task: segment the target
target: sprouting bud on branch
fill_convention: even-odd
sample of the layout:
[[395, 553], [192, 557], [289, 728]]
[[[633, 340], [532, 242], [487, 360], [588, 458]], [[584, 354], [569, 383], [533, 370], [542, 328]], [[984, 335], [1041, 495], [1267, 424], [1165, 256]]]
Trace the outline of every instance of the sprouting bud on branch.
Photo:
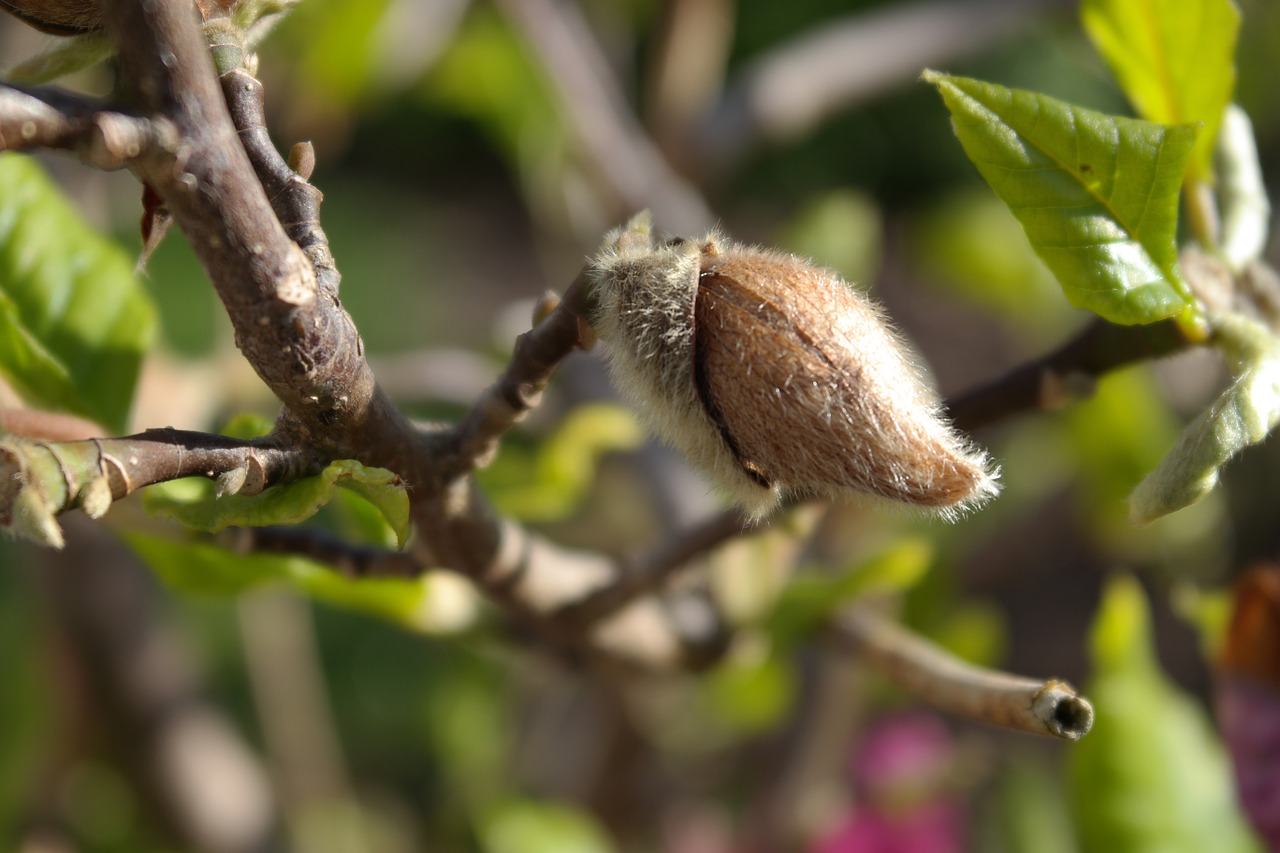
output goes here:
[[612, 377], [654, 432], [681, 451], [754, 518], [764, 518], [784, 496], [879, 496], [933, 510], [949, 517], [994, 495], [999, 486], [987, 455], [970, 447], [941, 416], [939, 399], [880, 309], [833, 273], [790, 255], [739, 245], [715, 232], [695, 241], [655, 239], [647, 211], [608, 234], [590, 269], [595, 305], [593, 321], [606, 344]]

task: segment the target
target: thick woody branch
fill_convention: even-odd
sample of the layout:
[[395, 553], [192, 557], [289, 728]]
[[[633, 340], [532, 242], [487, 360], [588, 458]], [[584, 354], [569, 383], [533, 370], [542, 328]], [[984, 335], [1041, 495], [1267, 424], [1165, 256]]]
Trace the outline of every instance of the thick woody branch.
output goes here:
[[376, 392], [354, 325], [329, 288], [322, 288], [309, 258], [290, 238], [276, 216], [233, 125], [192, 5], [179, 2], [110, 0], [106, 17], [118, 47], [122, 76], [135, 109], [142, 114], [162, 116], [173, 124], [181, 140], [176, 156], [148, 156], [133, 162], [134, 171], [159, 194], [191, 241], [230, 317], [239, 348], [277, 397], [290, 409], [296, 430], [308, 440], [347, 456], [373, 432], [381, 444], [396, 438], [403, 443], [411, 431]]
[[948, 713], [1030, 733], [1075, 740], [1087, 734], [1093, 724], [1093, 709], [1087, 700], [1076, 694], [1071, 686], [1059, 680], [1040, 681], [981, 668], [957, 659], [864, 606], [853, 606], [831, 625], [834, 643], [855, 653], [867, 664], [907, 692]]

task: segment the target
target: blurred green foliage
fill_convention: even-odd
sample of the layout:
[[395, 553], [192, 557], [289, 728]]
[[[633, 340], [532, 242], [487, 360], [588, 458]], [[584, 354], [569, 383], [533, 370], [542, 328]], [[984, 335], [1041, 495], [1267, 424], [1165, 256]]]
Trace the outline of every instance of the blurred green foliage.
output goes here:
[[1261, 851], [1235, 803], [1226, 755], [1202, 707], [1168, 681], [1154, 656], [1147, 602], [1135, 579], [1122, 576], [1109, 584], [1090, 636], [1094, 675], [1087, 688], [1098, 712], [1093, 732], [1071, 753], [1070, 782], [1073, 809], [1084, 850], [1162, 851]]
[[156, 315], [149, 297], [136, 279], [123, 251], [83, 221], [33, 159], [25, 154], [0, 153], [0, 295], [0, 372], [11, 385], [37, 406], [72, 412], [94, 419], [119, 433], [125, 427], [142, 358], [152, 343]]

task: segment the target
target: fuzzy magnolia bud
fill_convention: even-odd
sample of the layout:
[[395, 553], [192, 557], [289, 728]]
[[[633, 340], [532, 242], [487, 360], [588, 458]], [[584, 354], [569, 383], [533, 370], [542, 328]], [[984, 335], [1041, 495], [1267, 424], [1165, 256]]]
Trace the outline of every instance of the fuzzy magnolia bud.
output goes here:
[[[54, 35], [69, 36], [92, 32], [104, 28], [103, 11], [101, 0], [0, 0], [0, 10], [5, 10], [41, 31]], [[240, 0], [196, 0], [196, 4], [205, 19], [235, 6]]]
[[879, 309], [836, 275], [793, 256], [739, 245], [714, 232], [697, 241], [654, 239], [647, 211], [609, 234], [589, 269], [595, 303], [593, 322], [606, 345], [611, 374], [650, 428], [700, 468], [754, 518], [766, 516], [784, 496], [824, 495], [834, 497], [876, 495], [952, 515], [995, 494], [998, 488], [988, 457], [966, 444], [940, 415], [940, 401]]
[[73, 35], [103, 28], [102, 10], [100, 0], [0, 0], [0, 9], [5, 9], [40, 30], [55, 35]]

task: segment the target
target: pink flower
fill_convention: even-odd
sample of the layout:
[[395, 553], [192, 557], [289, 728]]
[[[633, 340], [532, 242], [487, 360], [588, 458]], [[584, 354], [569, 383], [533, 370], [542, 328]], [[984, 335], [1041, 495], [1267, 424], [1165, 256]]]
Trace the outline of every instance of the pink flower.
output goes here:
[[893, 718], [871, 730], [855, 756], [852, 768], [858, 803], [831, 833], [817, 841], [811, 853], [959, 853], [963, 850], [967, 824], [962, 806], [942, 786], [953, 757], [951, 738], [938, 718], [922, 714]]

